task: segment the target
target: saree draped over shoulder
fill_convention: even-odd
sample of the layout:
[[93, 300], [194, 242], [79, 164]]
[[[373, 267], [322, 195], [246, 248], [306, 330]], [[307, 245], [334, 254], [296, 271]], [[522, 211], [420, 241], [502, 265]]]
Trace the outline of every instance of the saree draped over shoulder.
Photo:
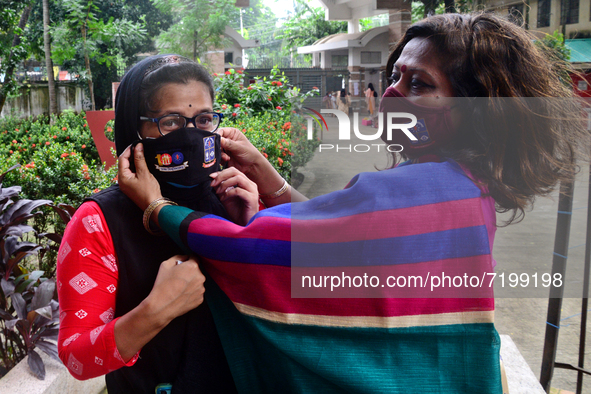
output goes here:
[[205, 269], [212, 280], [206, 294], [238, 391], [245, 393], [345, 393], [502, 393], [499, 358], [500, 340], [494, 326], [494, 302], [492, 288], [486, 289], [477, 297], [415, 297], [409, 288], [407, 297], [364, 297], [351, 288], [348, 297], [300, 298], [292, 297], [294, 289], [293, 270], [339, 268], [343, 273], [352, 268], [386, 273], [390, 268], [422, 276], [442, 271], [459, 276], [463, 269], [472, 272], [492, 272], [492, 258], [482, 205], [482, 192], [455, 162], [402, 165], [395, 169], [357, 175], [346, 188], [305, 202], [281, 205], [261, 211], [244, 228], [216, 216], [167, 205], [158, 216], [161, 226], [176, 242], [200, 255]]

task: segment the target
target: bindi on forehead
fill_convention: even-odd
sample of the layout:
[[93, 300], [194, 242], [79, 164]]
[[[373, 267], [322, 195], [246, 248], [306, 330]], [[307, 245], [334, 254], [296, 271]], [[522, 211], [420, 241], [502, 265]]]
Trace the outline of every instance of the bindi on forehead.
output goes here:
[[192, 104], [189, 104], [189, 107], [192, 107]]

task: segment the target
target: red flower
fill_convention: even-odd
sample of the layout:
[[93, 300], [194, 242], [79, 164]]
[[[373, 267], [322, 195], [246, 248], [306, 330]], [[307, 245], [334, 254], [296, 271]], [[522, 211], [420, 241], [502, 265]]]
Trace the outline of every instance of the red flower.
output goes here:
[[69, 139], [71, 137], [67, 136], [66, 135], [66, 139]]
[[319, 88], [318, 87], [314, 87], [311, 89], [315, 90], [319, 90]]
[[234, 105], [235, 108], [239, 108], [242, 106], [238, 103]]
[[216, 77], [219, 75], [216, 73], [215, 73], [212, 75]]
[[276, 82], [277, 81], [272, 81], [271, 84], [273, 86], [275, 86]]
[[60, 156], [63, 158], [67, 157], [70, 155], [67, 153], [62, 153]]
[[25, 130], [25, 133], [28, 133], [28, 130]]
[[291, 122], [286, 122], [282, 127], [283, 130], [289, 130], [291, 127]]
[[36, 144], [32, 144], [32, 148], [35, 148], [36, 146]]
[[222, 105], [221, 107], [224, 111], [225, 109], [226, 111], [227, 107], [226, 105]]
[[237, 115], [237, 113], [233, 112], [232, 115], [234, 117], [238, 116]]
[[268, 101], [272, 101], [272, 98], [270, 97], [268, 97]]
[[11, 150], [8, 152], [11, 154], [13, 154], [13, 151]]
[[71, 156], [75, 156], [77, 154], [75, 152], [71, 152], [70, 154]]
[[277, 159], [280, 166], [283, 164], [283, 158], [282, 160], [279, 156]]
[[239, 69], [235, 71], [239, 74], [243, 74], [243, 71]]
[[50, 142], [48, 141], [44, 144], [46, 144], [46, 146], [50, 145]]
[[276, 82], [277, 86], [282, 86], [283, 85], [282, 82], [278, 81], [277, 80], [277, 84]]
[[86, 145], [84, 144], [80, 147], [83, 149], [87, 148], [86, 147]]
[[28, 140], [31, 140], [31, 137], [29, 135]]
[[112, 132], [112, 128], [111, 127], [107, 127], [107, 132]]
[[19, 132], [19, 129], [15, 129], [16, 132]]
[[100, 190], [101, 189], [95, 188], [93, 191], [93, 193], [98, 193]]
[[254, 88], [252, 86], [248, 86], [247, 89], [247, 90], [251, 90]]
[[55, 135], [52, 137], [55, 139], [57, 139], [57, 136]]
[[267, 153], [263, 153], [264, 157], [267, 158], [268, 158], [268, 154]]
[[278, 106], [275, 108], [278, 110], [282, 110], [282, 107]]
[[15, 144], [18, 142], [16, 140], [12, 140], [12, 143]]
[[246, 133], [247, 130], [246, 129], [242, 129], [242, 132], [245, 133]]
[[87, 127], [87, 124], [84, 124], [83, 127]]
[[68, 129], [66, 127], [62, 127], [62, 131], [66, 131]]
[[225, 74], [226, 75], [230, 75], [231, 74], [230, 71], [226, 71]]

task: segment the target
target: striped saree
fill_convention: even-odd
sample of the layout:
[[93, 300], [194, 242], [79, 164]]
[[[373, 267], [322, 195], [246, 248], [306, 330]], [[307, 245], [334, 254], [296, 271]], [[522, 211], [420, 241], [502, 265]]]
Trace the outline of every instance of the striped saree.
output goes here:
[[484, 289], [475, 297], [456, 292], [444, 293], [446, 298], [432, 298], [428, 289], [390, 289], [380, 286], [368, 292], [354, 286], [334, 291], [324, 288], [304, 288], [300, 273], [311, 275], [324, 272], [353, 274], [370, 272], [383, 279], [387, 273], [425, 275], [492, 272], [491, 250], [481, 205], [481, 191], [454, 162], [402, 165], [395, 169], [357, 175], [345, 189], [301, 203], [286, 204], [261, 211], [244, 228], [216, 216], [193, 212], [183, 207], [165, 206], [159, 214], [160, 226], [178, 243], [200, 255], [208, 277], [206, 294], [238, 391], [245, 393], [484, 393], [502, 393], [499, 359], [500, 341], [493, 324], [494, 302], [491, 289]]

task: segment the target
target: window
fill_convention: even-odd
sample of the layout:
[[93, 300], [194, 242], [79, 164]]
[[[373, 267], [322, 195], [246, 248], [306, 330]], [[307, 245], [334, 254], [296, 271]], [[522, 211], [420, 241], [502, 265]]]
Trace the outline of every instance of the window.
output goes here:
[[361, 54], [361, 64], [381, 64], [381, 52], [377, 51], [377, 52], [362, 51]]
[[227, 63], [233, 63], [233, 52], [225, 52], [224, 57], [224, 62]]
[[524, 14], [523, 15], [524, 9], [524, 5], [522, 4], [517, 4], [509, 7], [508, 12], [508, 19], [515, 24], [519, 26], [524, 26], [524, 18], [523, 20]]
[[539, 0], [538, 3], [537, 28], [546, 27], [550, 26], [550, 18], [551, 0]]
[[579, 0], [562, 0], [561, 19], [561, 24], [573, 24], [578, 23], [579, 19]]
[[332, 67], [347, 67], [348, 65], [348, 55], [332, 55]]

